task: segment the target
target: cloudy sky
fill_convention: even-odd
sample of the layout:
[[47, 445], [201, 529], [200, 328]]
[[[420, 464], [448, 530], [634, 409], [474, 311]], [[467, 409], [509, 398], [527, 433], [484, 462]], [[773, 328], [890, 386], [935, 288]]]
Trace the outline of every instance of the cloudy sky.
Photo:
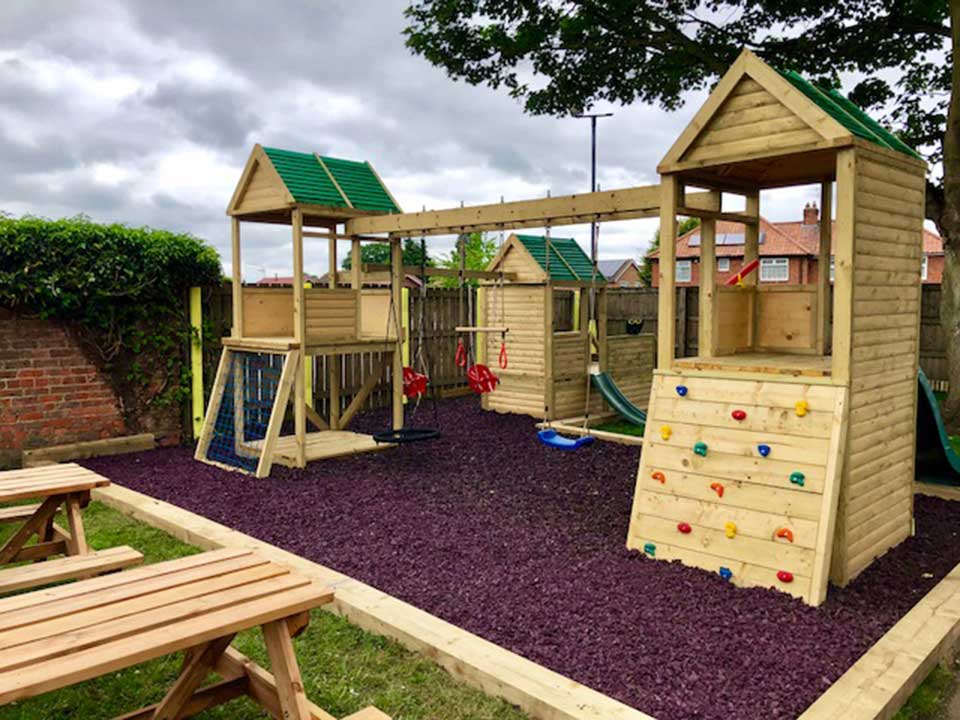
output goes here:
[[[404, 0], [134, 1], [5, 0], [0, 40], [0, 211], [54, 218], [85, 213], [94, 219], [192, 232], [217, 247], [229, 272], [229, 227], [224, 211], [253, 143], [371, 161], [405, 210], [432, 208], [581, 192], [589, 188], [589, 129], [585, 120], [528, 117], [506, 93], [456, 83], [403, 47]], [[683, 110], [673, 113], [642, 105], [611, 108], [617, 115], [600, 123], [599, 184], [606, 189], [657, 182], [655, 166], [704, 98], [692, 94]], [[290, 271], [289, 233], [286, 229], [259, 226], [245, 233], [243, 275], [247, 280]], [[638, 257], [648, 245], [656, 226], [654, 219], [607, 224], [601, 232], [601, 258]], [[799, 188], [763, 196], [763, 213], [772, 220], [799, 220], [803, 204], [818, 197], [815, 188]], [[306, 270], [322, 274], [327, 263], [325, 242], [313, 242], [306, 249]], [[429, 240], [434, 255], [450, 251], [451, 237]], [[586, 241], [588, 228], [574, 227], [562, 233]]]

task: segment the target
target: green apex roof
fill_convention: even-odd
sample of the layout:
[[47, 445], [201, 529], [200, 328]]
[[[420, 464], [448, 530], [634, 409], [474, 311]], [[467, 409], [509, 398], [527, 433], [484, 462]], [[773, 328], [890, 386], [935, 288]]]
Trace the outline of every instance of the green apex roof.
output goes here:
[[[551, 280], [571, 281], [591, 283], [593, 276], [593, 266], [589, 258], [577, 242], [571, 238], [550, 238], [550, 248], [549, 276]], [[537, 236], [516, 234], [518, 240], [544, 270], [548, 270], [547, 263], [546, 240], [545, 236]], [[595, 280], [597, 284], [605, 284], [606, 280], [598, 269]]]
[[352, 207], [359, 210], [386, 213], [397, 213], [401, 212], [372, 167], [368, 162], [341, 159], [268, 147], [262, 147], [296, 202], [343, 208]]
[[922, 156], [870, 117], [850, 100], [834, 89], [825, 89], [810, 82], [794, 71], [788, 71], [779, 73], [816, 105], [853, 134], [881, 146], [922, 160]]

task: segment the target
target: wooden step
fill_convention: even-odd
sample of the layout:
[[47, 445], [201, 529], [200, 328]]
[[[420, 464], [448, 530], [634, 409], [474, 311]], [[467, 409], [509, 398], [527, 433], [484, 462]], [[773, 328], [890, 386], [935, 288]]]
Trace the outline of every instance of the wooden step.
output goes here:
[[143, 554], [125, 545], [82, 555], [72, 556], [0, 570], [0, 594], [12, 592], [73, 579], [84, 578], [115, 570], [119, 570], [143, 562]]
[[387, 715], [372, 705], [357, 712], [343, 718], [341, 720], [391, 720], [390, 716]]
[[40, 506], [40, 504], [27, 504], [0, 508], [0, 524], [5, 523], [16, 522], [26, 520], [32, 516]]

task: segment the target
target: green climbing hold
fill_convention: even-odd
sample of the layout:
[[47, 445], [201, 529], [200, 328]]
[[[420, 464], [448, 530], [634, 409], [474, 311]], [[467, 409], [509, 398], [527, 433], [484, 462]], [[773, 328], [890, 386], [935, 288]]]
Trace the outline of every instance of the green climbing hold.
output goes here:
[[654, 543], [649, 542], [645, 544], [643, 549], [645, 553], [652, 557], [655, 557], [656, 547]]
[[805, 480], [805, 476], [802, 472], [798, 471], [794, 471], [790, 476], [790, 482], [803, 488]]
[[694, 453], [703, 457], [707, 456], [708, 447], [705, 442], [699, 441], [694, 446]]

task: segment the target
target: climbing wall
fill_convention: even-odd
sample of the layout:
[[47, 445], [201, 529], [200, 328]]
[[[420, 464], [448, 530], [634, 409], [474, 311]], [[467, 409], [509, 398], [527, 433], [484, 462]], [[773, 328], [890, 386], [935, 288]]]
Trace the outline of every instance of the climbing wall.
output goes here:
[[840, 386], [804, 383], [793, 379], [775, 382], [702, 376], [691, 377], [657, 371], [654, 379], [627, 545], [657, 559], [675, 560], [719, 574], [737, 585], [774, 587], [816, 605], [825, 599], [839, 487], [847, 389]]

